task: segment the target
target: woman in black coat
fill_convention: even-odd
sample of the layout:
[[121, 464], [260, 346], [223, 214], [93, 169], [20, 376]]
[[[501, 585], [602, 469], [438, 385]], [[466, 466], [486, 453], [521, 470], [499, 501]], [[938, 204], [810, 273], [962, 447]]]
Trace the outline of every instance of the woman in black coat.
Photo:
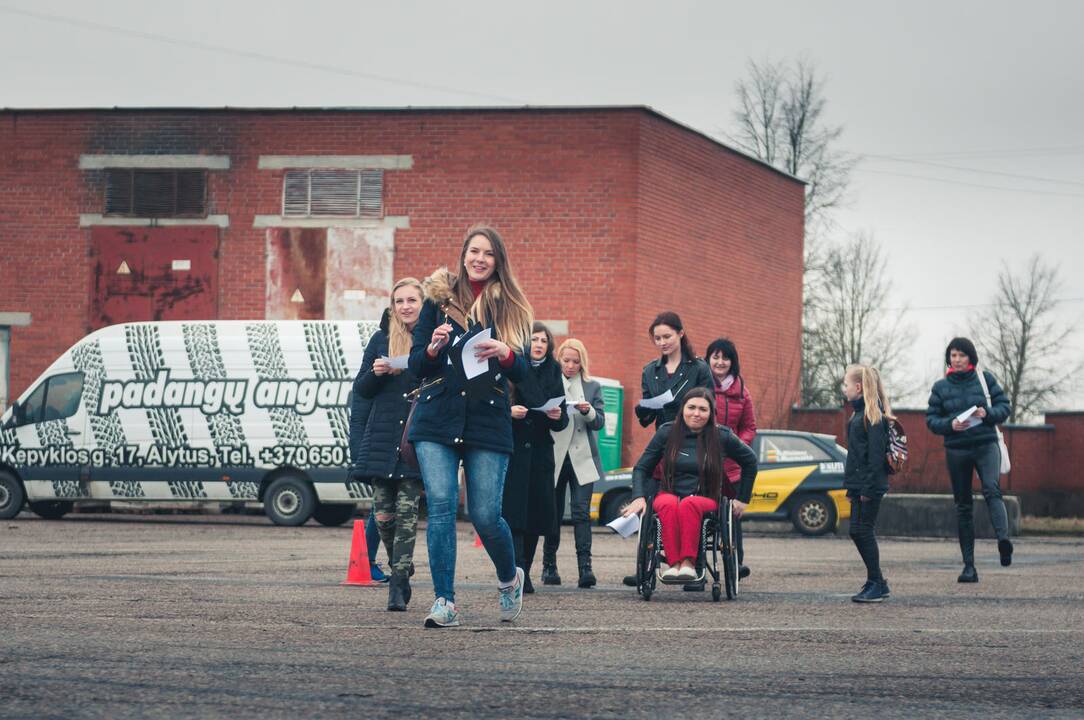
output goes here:
[[[1009, 539], [1007, 514], [999, 484], [1001, 459], [997, 427], [1010, 416], [1010, 403], [993, 374], [977, 369], [978, 359], [974, 344], [968, 338], [958, 337], [949, 342], [945, 352], [946, 376], [935, 383], [931, 391], [927, 412], [927, 426], [933, 432], [944, 437], [946, 460], [957, 510], [958, 534], [964, 568], [957, 582], [966, 583], [977, 582], [978, 578], [974, 563], [974, 536], [972, 490], [973, 476], [977, 472], [992, 524], [997, 537], [1001, 564], [1006, 567], [1012, 563], [1013, 545]], [[958, 417], [975, 407], [970, 416], [961, 421]]]
[[400, 455], [400, 443], [405, 422], [410, 412], [412, 393], [420, 383], [409, 369], [392, 368], [396, 358], [403, 362], [411, 347], [411, 332], [423, 303], [421, 283], [412, 277], [397, 282], [391, 296], [392, 307], [384, 313], [379, 330], [369, 341], [355, 388], [360, 397], [370, 402], [370, 410], [355, 459], [355, 473], [370, 479], [374, 489], [373, 508], [379, 533], [388, 553], [392, 573], [389, 582], [388, 611], [405, 611], [411, 595], [409, 579], [417, 531], [418, 510], [422, 487], [420, 472], [406, 464]]
[[544, 413], [530, 408], [542, 406], [551, 399], [565, 396], [560, 370], [553, 356], [554, 344], [553, 336], [544, 324], [535, 321], [532, 328], [530, 351], [530, 368], [528, 378], [513, 388], [514, 403], [511, 407], [514, 448], [505, 481], [503, 499], [503, 516], [512, 531], [517, 566], [524, 569], [524, 593], [534, 593], [530, 575], [539, 537], [553, 532], [559, 523], [556, 513], [553, 479], [555, 472], [552, 431], [561, 431], [569, 422], [564, 401]]

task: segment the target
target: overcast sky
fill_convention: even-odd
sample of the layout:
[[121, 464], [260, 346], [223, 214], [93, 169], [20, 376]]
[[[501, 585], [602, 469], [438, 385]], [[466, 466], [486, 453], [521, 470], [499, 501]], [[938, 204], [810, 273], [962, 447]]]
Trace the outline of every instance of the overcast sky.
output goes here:
[[[361, 106], [645, 104], [718, 138], [733, 129], [734, 83], [745, 74], [747, 59], [807, 57], [827, 76], [828, 119], [845, 127], [842, 146], [866, 157], [854, 175], [850, 206], [839, 215], [840, 232], [871, 231], [889, 250], [900, 305], [909, 304], [920, 334], [908, 362], [917, 383], [935, 379], [946, 339], [967, 329], [967, 305], [988, 302], [1000, 264], [1021, 265], [1036, 251], [1059, 266], [1063, 281], [1061, 319], [1077, 323], [1084, 315], [1084, 41], [1084, 2], [759, 2], [556, 2], [527, 4], [500, 2], [350, 2], [310, 0], [305, 5], [197, 0], [171, 4], [128, 1], [71, 2], [0, 0], [0, 106], [20, 108], [142, 106]], [[1083, 407], [1080, 392], [1061, 404]]]

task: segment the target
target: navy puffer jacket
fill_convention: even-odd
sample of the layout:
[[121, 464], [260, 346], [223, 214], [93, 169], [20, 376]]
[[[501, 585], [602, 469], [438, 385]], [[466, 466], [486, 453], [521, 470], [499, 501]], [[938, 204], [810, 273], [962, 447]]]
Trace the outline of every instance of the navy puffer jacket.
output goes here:
[[[926, 421], [929, 429], [934, 433], [945, 437], [944, 444], [946, 448], [970, 448], [998, 440], [995, 426], [1006, 421], [1011, 410], [1009, 401], [996, 379], [991, 373], [983, 371], [991, 397], [992, 407], [987, 405], [983, 390], [975, 370], [970, 370], [962, 373], [954, 372], [934, 384], [929, 398]], [[952, 430], [952, 419], [972, 406], [985, 407], [988, 413], [980, 424], [961, 432]]]
[[[513, 439], [508, 382], [519, 383], [526, 379], [528, 365], [520, 348], [514, 348], [514, 359], [510, 367], [501, 368], [495, 359], [490, 359], [490, 374], [493, 382], [482, 392], [468, 393], [462, 372], [449, 364], [448, 353], [450, 348], [468, 329], [454, 318], [463, 316], [461, 308], [449, 314], [446, 304], [452, 301], [450, 294], [451, 275], [443, 268], [424, 282], [426, 298], [413, 332], [413, 341], [409, 364], [410, 369], [422, 382], [409, 437], [411, 442], [429, 441], [456, 447], [471, 447], [509, 454], [513, 453]], [[453, 327], [449, 342], [440, 351], [436, 358], [429, 357], [427, 351], [434, 329], [446, 321]]]
[[400, 459], [399, 448], [402, 431], [411, 406], [410, 394], [419, 384], [409, 369], [397, 374], [377, 375], [371, 370], [376, 359], [388, 356], [389, 342], [386, 315], [379, 331], [372, 336], [366, 348], [362, 366], [354, 385], [355, 394], [371, 403], [368, 419], [360, 435], [357, 454], [354, 459], [355, 474], [376, 479], [420, 478], [418, 471], [410, 468]]

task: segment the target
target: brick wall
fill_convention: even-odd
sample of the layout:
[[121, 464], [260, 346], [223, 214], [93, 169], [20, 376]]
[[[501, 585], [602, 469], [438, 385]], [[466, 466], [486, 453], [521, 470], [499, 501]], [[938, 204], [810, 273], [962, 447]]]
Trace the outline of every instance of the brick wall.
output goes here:
[[0, 311], [32, 312], [32, 325], [11, 330], [11, 395], [15, 398], [62, 352], [87, 332], [90, 229], [79, 227], [79, 213], [102, 213], [103, 173], [79, 170], [80, 154], [201, 154], [230, 156], [230, 170], [208, 172], [209, 213], [229, 215], [230, 225], [219, 232], [219, 318], [263, 318], [265, 305], [266, 230], [253, 227], [254, 215], [280, 215], [283, 172], [256, 169], [260, 155], [412, 155], [412, 170], [385, 172], [385, 213], [409, 218], [410, 228], [395, 230], [395, 276], [424, 275], [456, 261], [466, 227], [481, 220], [497, 226], [508, 244], [513, 266], [540, 318], [569, 320], [570, 332], [588, 344], [594, 374], [617, 378], [626, 386], [625, 461], [630, 462], [648, 438], [630, 410], [639, 396], [640, 368], [655, 355], [646, 327], [657, 311], [671, 309], [681, 312], [698, 353], [714, 337], [726, 333], [737, 342], [760, 415], [770, 420], [795, 400], [800, 326], [803, 188], [801, 184], [644, 108], [492, 111], [0, 111]]

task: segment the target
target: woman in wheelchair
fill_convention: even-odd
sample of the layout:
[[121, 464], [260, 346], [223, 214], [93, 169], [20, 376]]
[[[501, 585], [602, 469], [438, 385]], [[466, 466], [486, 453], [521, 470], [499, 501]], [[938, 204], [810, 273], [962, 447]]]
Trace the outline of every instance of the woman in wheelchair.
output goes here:
[[[697, 579], [696, 563], [699, 552], [702, 521], [705, 514], [716, 511], [724, 495], [733, 499], [732, 510], [735, 517], [740, 517], [748, 504], [757, 470], [757, 460], [752, 450], [727, 429], [715, 424], [715, 404], [712, 390], [697, 387], [689, 391], [683, 399], [681, 411], [673, 422], [662, 424], [636, 464], [633, 475], [633, 498], [624, 511], [625, 516], [644, 513], [649, 498], [653, 495], [652, 507], [662, 526], [662, 546], [669, 567], [661, 576], [667, 582], [691, 582]], [[742, 470], [736, 494], [724, 471], [725, 459], [735, 460]], [[653, 470], [661, 460], [663, 464], [662, 481], [657, 483], [652, 477]]]

